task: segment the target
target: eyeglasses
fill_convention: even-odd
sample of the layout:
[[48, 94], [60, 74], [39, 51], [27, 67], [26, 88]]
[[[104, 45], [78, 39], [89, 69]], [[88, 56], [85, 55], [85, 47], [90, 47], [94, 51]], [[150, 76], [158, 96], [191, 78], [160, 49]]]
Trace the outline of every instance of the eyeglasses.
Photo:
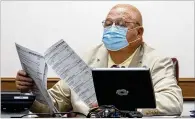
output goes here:
[[111, 27], [113, 24], [113, 22], [115, 26], [126, 27], [128, 27], [128, 23], [133, 23], [138, 25], [139, 26], [141, 25], [137, 22], [134, 22], [126, 21], [122, 19], [118, 19], [114, 21], [110, 19], [105, 19], [107, 20], [102, 21], [102, 24], [104, 28], [109, 27]]

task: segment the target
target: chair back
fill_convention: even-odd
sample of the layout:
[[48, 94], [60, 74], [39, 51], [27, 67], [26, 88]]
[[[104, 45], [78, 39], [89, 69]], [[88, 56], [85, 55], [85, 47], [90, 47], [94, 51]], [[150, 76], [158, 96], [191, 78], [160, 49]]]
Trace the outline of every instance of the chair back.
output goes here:
[[179, 64], [177, 58], [170, 58], [172, 59], [175, 71], [175, 73], [174, 71], [177, 82], [178, 84], [179, 78]]

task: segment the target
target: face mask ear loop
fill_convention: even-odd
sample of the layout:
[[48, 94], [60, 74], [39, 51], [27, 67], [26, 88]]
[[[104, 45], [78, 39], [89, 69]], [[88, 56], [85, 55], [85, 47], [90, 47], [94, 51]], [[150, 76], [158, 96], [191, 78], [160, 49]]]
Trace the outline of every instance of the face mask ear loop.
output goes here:
[[135, 40], [130, 42], [129, 41], [129, 45], [130, 45], [135, 42], [140, 40], [140, 37]]
[[[141, 27], [143, 26], [138, 26], [132, 29], [129, 29], [128, 27], [128, 31], [126, 32], [128, 32], [137, 28]], [[129, 45], [133, 42], [139, 40], [140, 38], [139, 36], [137, 39], [129, 43]]]

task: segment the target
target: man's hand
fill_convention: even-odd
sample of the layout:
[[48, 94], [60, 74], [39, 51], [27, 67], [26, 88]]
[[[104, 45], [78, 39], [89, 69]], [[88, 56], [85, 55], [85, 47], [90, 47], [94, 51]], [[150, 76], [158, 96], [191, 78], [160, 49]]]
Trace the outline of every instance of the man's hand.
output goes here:
[[33, 80], [27, 76], [26, 72], [22, 70], [19, 70], [17, 73], [16, 79], [15, 84], [16, 82], [16, 88], [22, 92], [28, 92], [31, 88], [32, 90], [32, 88], [34, 84]]
[[98, 105], [97, 103], [93, 103], [91, 106], [91, 108], [95, 108], [99, 106]]
[[90, 107], [89, 112], [90, 112], [95, 109], [99, 107], [97, 103], [94, 103], [90, 105]]

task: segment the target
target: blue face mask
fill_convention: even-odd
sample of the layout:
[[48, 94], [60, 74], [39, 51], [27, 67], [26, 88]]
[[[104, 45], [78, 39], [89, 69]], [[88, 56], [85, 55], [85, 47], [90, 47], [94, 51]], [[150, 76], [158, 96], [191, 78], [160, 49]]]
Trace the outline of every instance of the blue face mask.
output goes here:
[[114, 26], [111, 26], [113, 27], [105, 28], [104, 29], [103, 38], [102, 40], [104, 44], [107, 49], [113, 51], [117, 51], [128, 46], [129, 44], [126, 38], [126, 33], [127, 35], [128, 28], [121, 27], [117, 26], [118, 27]]

